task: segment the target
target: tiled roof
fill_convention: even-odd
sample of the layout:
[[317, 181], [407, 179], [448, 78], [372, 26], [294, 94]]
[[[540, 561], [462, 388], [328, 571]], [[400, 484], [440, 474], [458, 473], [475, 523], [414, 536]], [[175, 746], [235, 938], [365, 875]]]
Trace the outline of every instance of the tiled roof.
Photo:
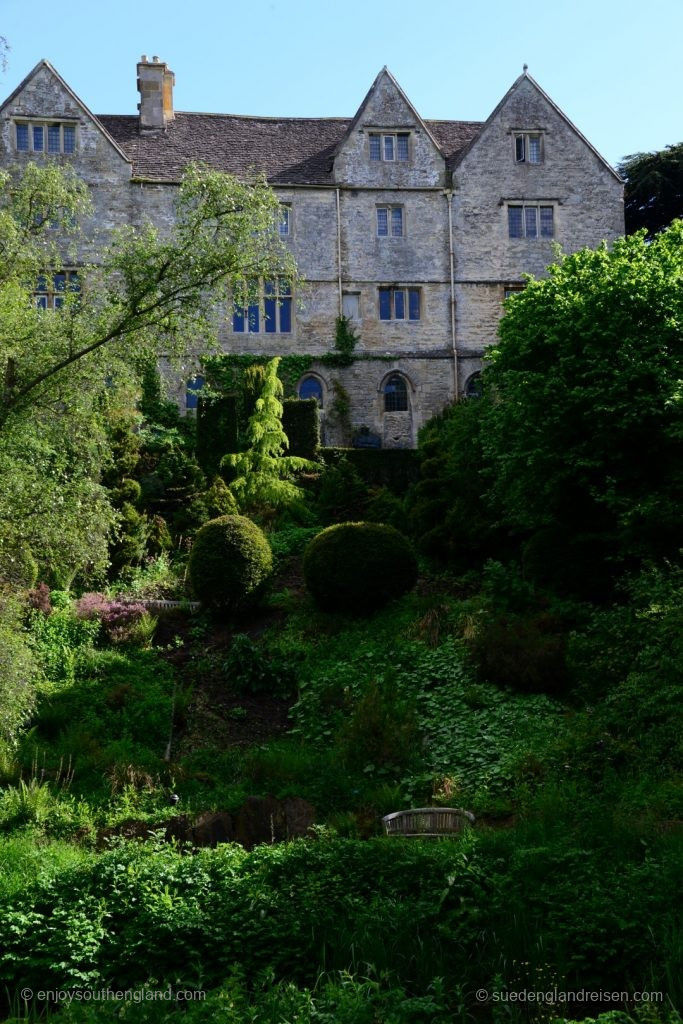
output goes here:
[[[138, 117], [125, 115], [99, 115], [99, 121], [133, 163], [133, 176], [163, 181], [179, 180], [186, 165], [193, 160], [199, 160], [215, 168], [241, 176], [253, 169], [264, 171], [272, 184], [333, 184], [331, 168], [334, 151], [353, 121], [349, 118], [274, 118], [178, 112], [164, 131], [140, 132]], [[481, 129], [481, 122], [425, 121], [437, 141], [450, 167], [459, 153]]]

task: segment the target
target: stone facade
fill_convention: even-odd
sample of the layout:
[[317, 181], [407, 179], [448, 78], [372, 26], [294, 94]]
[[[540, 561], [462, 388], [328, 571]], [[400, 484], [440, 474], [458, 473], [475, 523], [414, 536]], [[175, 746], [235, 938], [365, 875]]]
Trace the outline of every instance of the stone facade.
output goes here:
[[[73, 163], [92, 191], [95, 212], [84, 233], [82, 260], [97, 252], [114, 227], [150, 219], [161, 226], [171, 223], [174, 197], [184, 165], [193, 158], [238, 175], [255, 165], [262, 167], [289, 214], [288, 240], [305, 283], [293, 306], [291, 330], [283, 333], [235, 332], [227, 301], [219, 339], [226, 351], [312, 356], [311, 387], [320, 389], [325, 442], [348, 443], [363, 427], [388, 447], [414, 446], [419, 427], [448, 403], [466, 394], [496, 333], [506, 289], [522, 286], [525, 272], [543, 276], [556, 242], [568, 253], [623, 234], [623, 182], [524, 69], [486, 123], [423, 120], [385, 67], [379, 74], [353, 119], [283, 119], [183, 113], [173, 110], [173, 73], [157, 58], [143, 57], [138, 67], [139, 115], [93, 115], [48, 62], [41, 62], [0, 108], [0, 157], [5, 165], [41, 158]], [[333, 347], [336, 317], [353, 308], [358, 359], [348, 368], [332, 370], [317, 359]], [[350, 413], [345, 425], [331, 414], [334, 390], [341, 385], [349, 397]]]

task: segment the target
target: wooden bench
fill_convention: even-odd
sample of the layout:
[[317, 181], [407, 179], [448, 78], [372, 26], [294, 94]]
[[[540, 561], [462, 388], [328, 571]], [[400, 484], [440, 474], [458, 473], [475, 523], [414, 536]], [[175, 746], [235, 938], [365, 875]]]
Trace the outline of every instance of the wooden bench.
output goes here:
[[474, 815], [470, 812], [461, 808], [427, 807], [399, 811], [386, 815], [382, 819], [387, 836], [435, 838], [453, 835], [461, 831], [466, 825], [471, 824], [475, 821]]

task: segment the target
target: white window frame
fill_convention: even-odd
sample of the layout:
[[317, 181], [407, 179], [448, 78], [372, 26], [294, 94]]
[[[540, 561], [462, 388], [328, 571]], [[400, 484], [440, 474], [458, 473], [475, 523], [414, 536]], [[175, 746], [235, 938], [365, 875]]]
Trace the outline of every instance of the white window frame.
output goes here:
[[[381, 204], [376, 207], [376, 231], [377, 237], [384, 238], [400, 238], [405, 236], [405, 218], [403, 205], [397, 204]], [[384, 211], [386, 215], [387, 231], [384, 233], [380, 231], [380, 211]], [[394, 232], [394, 211], [400, 212], [400, 232]]]
[[[542, 164], [544, 161], [544, 141], [542, 132], [534, 131], [528, 132], [517, 132], [513, 133], [513, 156], [516, 163], [521, 164], [523, 163], [535, 166]], [[538, 159], [531, 159], [531, 154], [530, 139], [534, 139], [538, 140]], [[522, 156], [519, 155], [520, 148], [519, 145], [520, 141]]]
[[[294, 300], [291, 282], [281, 276], [271, 279], [260, 278], [246, 284], [240, 297], [235, 294], [231, 309], [232, 332], [235, 334], [278, 335], [284, 334], [290, 336], [294, 333]], [[272, 300], [275, 304], [274, 330], [267, 330], [266, 325], [272, 321], [266, 317], [265, 303]], [[258, 306], [258, 330], [251, 330], [249, 309], [254, 306]], [[289, 330], [282, 331], [282, 309], [289, 304]], [[242, 329], [235, 328], [235, 315], [241, 309]], [[275, 287], [272, 292], [266, 292], [267, 283]]]
[[[395, 132], [368, 132], [370, 158], [372, 162], [389, 162], [406, 163], [410, 161], [410, 132], [395, 131]], [[406, 153], [405, 157], [398, 157], [398, 138], [406, 139]], [[379, 158], [372, 156], [372, 139], [379, 139]], [[388, 141], [390, 141], [393, 155], [389, 156], [387, 154]]]
[[[541, 201], [528, 203], [519, 201], [508, 201], [506, 205], [508, 224], [508, 239], [515, 241], [528, 240], [537, 241], [552, 240], [555, 236], [555, 204]], [[522, 212], [522, 234], [518, 235], [511, 234], [510, 211], [519, 208]], [[542, 232], [542, 224], [541, 211], [550, 209], [552, 216], [552, 230], [550, 234]], [[527, 215], [528, 210], [535, 210], [535, 218], [536, 232], [532, 233], [528, 231], [529, 226]]]
[[[48, 156], [69, 155], [76, 153], [78, 146], [78, 138], [77, 123], [72, 121], [54, 120], [48, 120], [36, 121], [28, 119], [17, 118], [14, 122], [14, 148], [16, 152], [33, 153], [41, 153]], [[49, 128], [59, 128], [59, 150], [53, 150], [49, 149]], [[19, 148], [18, 128], [26, 126], [28, 137], [28, 148]], [[73, 129], [73, 149], [65, 150], [65, 128]], [[34, 146], [34, 129], [42, 129], [43, 148], [37, 150]]]

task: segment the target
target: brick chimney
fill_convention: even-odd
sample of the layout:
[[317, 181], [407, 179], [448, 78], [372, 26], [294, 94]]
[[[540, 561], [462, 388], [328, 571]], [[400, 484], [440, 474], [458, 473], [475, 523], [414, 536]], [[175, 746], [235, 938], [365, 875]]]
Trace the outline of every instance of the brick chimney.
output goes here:
[[173, 88], [175, 81], [175, 76], [165, 62], [161, 62], [156, 55], [150, 60], [144, 54], [137, 66], [137, 87], [141, 97], [138, 107], [140, 114], [140, 128], [160, 129], [165, 127], [169, 121], [174, 120], [173, 99]]

